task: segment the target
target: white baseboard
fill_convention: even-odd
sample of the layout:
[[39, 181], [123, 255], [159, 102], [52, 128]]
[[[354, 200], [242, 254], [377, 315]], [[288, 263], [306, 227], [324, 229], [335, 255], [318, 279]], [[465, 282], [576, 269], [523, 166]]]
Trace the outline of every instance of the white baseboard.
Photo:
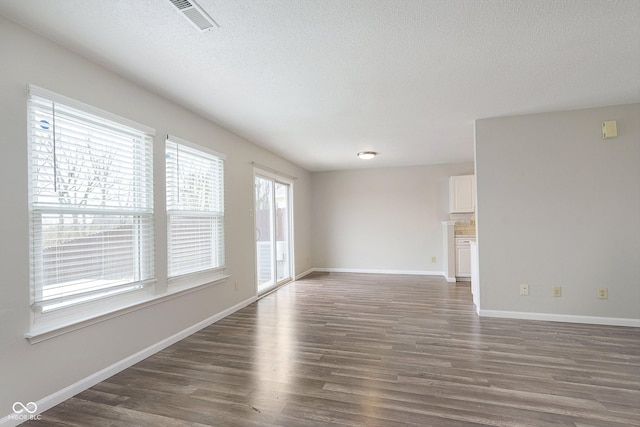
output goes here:
[[[35, 416], [57, 405], [79, 393], [97, 384], [152, 355], [202, 329], [226, 317], [256, 301], [257, 297], [252, 297], [183, 330], [163, 340], [148, 347], [74, 383], [67, 387], [41, 399], [36, 402], [37, 408], [37, 412], [31, 415]], [[15, 427], [26, 420], [15, 420], [11, 418], [12, 414], [0, 419], [0, 426], [5, 427]]]
[[[67, 387], [41, 399], [37, 403], [37, 412], [33, 416], [41, 413], [129, 367], [196, 332], [230, 315], [256, 301], [257, 297], [252, 297], [231, 307], [154, 344], [91, 375]], [[539, 313], [493, 310], [481, 310], [477, 311], [480, 317], [490, 317], [548, 321], [635, 327], [640, 327], [640, 319], [632, 319]], [[385, 270], [332, 268], [313, 268], [296, 276], [296, 280], [304, 277], [313, 272], [334, 272], [380, 274], [424, 275], [444, 276], [444, 272], [429, 271]], [[14, 427], [25, 421], [12, 419], [10, 414], [0, 419], [0, 427]]]
[[369, 274], [412, 275], [444, 276], [444, 273], [441, 271], [429, 271], [399, 270], [393, 270], [371, 269], [340, 268], [314, 268], [311, 270], [318, 272], [350, 273]]
[[296, 276], [294, 280], [299, 280], [316, 271], [316, 269], [312, 268], [304, 272], [297, 275]]
[[592, 316], [571, 315], [544, 313], [518, 312], [514, 311], [489, 310], [480, 309], [478, 313], [480, 317], [489, 317], [517, 319], [575, 323], [594, 324], [616, 326], [640, 327], [640, 319], [616, 318]]

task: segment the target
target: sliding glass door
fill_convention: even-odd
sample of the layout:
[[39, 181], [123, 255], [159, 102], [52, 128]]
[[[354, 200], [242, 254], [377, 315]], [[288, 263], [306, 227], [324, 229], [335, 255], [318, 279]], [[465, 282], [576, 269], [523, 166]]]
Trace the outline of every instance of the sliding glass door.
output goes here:
[[291, 183], [287, 182], [264, 171], [256, 171], [254, 180], [255, 192], [255, 221], [257, 288], [259, 295], [278, 285], [291, 280], [292, 276], [291, 201]]

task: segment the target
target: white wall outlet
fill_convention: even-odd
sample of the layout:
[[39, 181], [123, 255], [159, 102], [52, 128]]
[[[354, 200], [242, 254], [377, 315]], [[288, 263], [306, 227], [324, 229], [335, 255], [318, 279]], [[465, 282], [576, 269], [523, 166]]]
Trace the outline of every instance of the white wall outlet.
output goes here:
[[554, 286], [553, 289], [553, 297], [561, 297], [562, 295], [562, 287], [560, 286]]
[[598, 288], [598, 299], [608, 299], [608, 288]]
[[520, 295], [523, 296], [529, 296], [529, 285], [527, 284], [520, 284]]
[[236, 292], [239, 288], [238, 283], [236, 280], [234, 283], [234, 289]]
[[438, 262], [436, 260], [436, 256], [432, 256], [431, 258], [431, 262], [434, 263]]

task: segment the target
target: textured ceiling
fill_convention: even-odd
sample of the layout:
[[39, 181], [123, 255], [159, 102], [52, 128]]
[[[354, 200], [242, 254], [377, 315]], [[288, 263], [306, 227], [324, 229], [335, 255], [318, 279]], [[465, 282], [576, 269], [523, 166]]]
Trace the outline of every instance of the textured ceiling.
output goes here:
[[[640, 102], [640, 1], [558, 0], [437, 0], [202, 0], [198, 1], [221, 27], [198, 33], [168, 0], [0, 0], [1, 14], [218, 123], [240, 135], [308, 169], [323, 170], [458, 162], [473, 160], [473, 121], [479, 118], [617, 104]], [[368, 163], [356, 158], [355, 153], [364, 150], [380, 151], [381, 155]]]

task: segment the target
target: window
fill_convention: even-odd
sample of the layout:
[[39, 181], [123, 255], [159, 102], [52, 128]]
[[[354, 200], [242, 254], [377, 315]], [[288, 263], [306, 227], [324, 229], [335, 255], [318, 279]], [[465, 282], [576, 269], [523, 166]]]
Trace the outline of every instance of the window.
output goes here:
[[29, 87], [28, 109], [30, 177], [29, 183], [31, 260], [32, 306], [36, 312], [47, 312], [141, 289], [149, 284], [154, 275], [153, 262], [154, 233], [153, 224], [152, 130], [34, 86]]
[[173, 136], [168, 136], [166, 144], [166, 168], [167, 180], [166, 187], [168, 223], [168, 274], [169, 278], [207, 271], [221, 271], [224, 267], [224, 156], [201, 147], [196, 146]]

